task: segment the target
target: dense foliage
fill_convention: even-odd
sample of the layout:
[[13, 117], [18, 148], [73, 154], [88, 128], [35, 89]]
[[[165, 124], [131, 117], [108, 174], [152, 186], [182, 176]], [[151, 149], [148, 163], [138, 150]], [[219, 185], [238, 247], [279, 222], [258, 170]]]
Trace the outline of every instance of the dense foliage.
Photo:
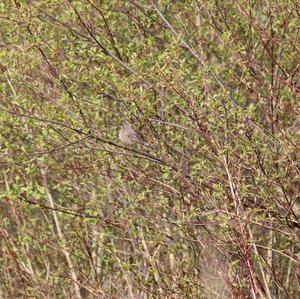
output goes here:
[[[133, 299], [156, 298], [298, 298], [300, 285], [299, 254], [300, 202], [300, 79], [300, 6], [297, 1], [217, 0], [166, 1], [110, 0], [5, 0], [0, 2], [0, 117], [1, 213], [0, 298], [128, 298]], [[127, 122], [141, 135], [142, 144], [123, 145], [118, 138], [119, 128]]]

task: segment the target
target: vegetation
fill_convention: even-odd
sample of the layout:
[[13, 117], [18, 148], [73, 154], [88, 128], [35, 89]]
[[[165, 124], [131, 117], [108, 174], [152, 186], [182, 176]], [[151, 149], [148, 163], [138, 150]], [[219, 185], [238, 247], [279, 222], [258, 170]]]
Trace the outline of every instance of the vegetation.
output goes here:
[[[215, 0], [168, 1], [106, 0], [5, 0], [0, 2], [0, 69], [0, 166], [1, 223], [0, 228], [0, 298], [125, 298], [136, 299], [173, 298], [298, 298], [300, 285], [299, 257], [300, 199], [300, 79], [300, 6], [297, 1]], [[130, 123], [144, 142], [126, 145], [119, 142], [118, 133], [123, 123]]]

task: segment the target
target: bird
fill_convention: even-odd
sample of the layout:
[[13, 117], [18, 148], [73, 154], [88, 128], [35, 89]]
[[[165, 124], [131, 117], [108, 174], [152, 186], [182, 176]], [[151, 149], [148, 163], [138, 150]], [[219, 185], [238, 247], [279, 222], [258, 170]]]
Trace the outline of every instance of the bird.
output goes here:
[[125, 145], [130, 145], [136, 143], [142, 143], [142, 142], [136, 131], [132, 128], [130, 124], [126, 123], [127, 124], [122, 125], [119, 132], [119, 140]]

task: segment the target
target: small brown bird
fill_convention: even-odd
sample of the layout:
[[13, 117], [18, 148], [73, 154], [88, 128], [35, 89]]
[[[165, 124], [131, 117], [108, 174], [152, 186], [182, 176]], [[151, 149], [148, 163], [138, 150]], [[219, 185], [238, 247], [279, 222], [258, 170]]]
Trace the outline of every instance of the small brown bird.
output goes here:
[[137, 133], [131, 126], [130, 124], [125, 124], [123, 125], [122, 125], [120, 130], [119, 133], [119, 139], [123, 144], [128, 145], [136, 143], [142, 143], [142, 142]]

